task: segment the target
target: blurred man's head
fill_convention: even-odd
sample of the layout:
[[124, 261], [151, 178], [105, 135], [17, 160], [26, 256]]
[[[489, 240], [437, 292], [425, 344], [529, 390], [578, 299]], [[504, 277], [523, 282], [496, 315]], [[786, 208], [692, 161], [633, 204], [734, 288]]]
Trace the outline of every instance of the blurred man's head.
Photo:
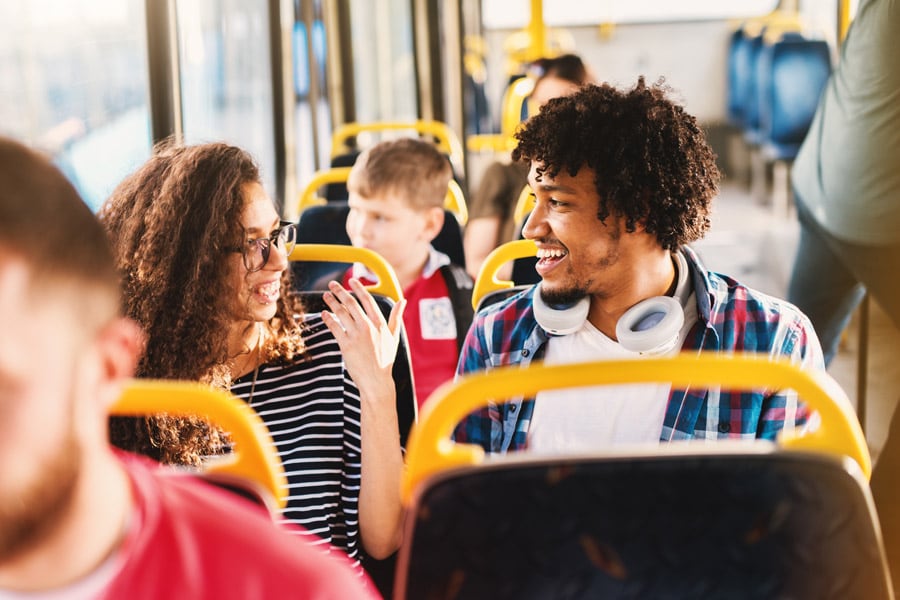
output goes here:
[[119, 283], [106, 235], [93, 215], [64, 176], [43, 157], [13, 141], [0, 138], [0, 360], [0, 562], [40, 542], [70, 512], [83, 467], [99, 449], [106, 449], [106, 416], [108, 405], [117, 398], [122, 382], [131, 375], [141, 342], [137, 327], [119, 317], [120, 304]]

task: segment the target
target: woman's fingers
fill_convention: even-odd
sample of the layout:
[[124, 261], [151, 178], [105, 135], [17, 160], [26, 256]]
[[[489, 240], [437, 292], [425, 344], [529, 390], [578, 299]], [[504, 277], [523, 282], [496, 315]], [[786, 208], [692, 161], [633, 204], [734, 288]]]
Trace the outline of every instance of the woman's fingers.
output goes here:
[[356, 299], [345, 289], [336, 282], [333, 281], [329, 283], [329, 292], [324, 293], [323, 298], [329, 307], [343, 324], [345, 329], [357, 323], [364, 323], [367, 318]]
[[377, 326], [385, 322], [384, 317], [376, 302], [370, 293], [357, 278], [351, 278], [349, 282], [351, 289], [356, 295], [356, 299], [362, 307], [370, 320]]
[[398, 336], [404, 312], [408, 301], [404, 298], [401, 298], [392, 308], [390, 315], [389, 314], [388, 326], [393, 336]]

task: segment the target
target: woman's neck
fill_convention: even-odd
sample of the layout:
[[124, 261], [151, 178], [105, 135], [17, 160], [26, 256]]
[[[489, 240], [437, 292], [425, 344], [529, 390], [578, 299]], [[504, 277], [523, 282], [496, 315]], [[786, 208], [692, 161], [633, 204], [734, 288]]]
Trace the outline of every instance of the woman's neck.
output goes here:
[[260, 351], [262, 344], [263, 328], [261, 322], [248, 322], [235, 327], [229, 336], [228, 345], [228, 358], [232, 381], [252, 371], [258, 366], [260, 359]]

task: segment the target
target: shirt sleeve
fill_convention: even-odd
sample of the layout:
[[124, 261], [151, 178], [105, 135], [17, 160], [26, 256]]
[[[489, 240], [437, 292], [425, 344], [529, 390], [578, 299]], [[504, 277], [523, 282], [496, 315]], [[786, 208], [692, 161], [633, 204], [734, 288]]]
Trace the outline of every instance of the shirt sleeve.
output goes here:
[[[785, 334], [782, 338], [782, 343], [773, 349], [773, 357], [786, 357], [804, 370], [825, 371], [824, 358], [820, 343], [808, 318], [792, 306], [785, 316]], [[780, 390], [764, 397], [757, 434], [761, 438], [774, 440], [779, 430], [803, 427], [810, 421], [811, 411], [799, 398], [795, 390]]]
[[[453, 438], [456, 442], [474, 444], [482, 446], [487, 452], [491, 451], [490, 443], [492, 438], [492, 431], [495, 427], [499, 428], [499, 410], [493, 402], [491, 405], [478, 410], [470, 414], [457, 425]], [[475, 320], [469, 330], [463, 345], [457, 369], [457, 378], [466, 374], [484, 372], [490, 369], [485, 336], [485, 320], [483, 316], [476, 315]]]

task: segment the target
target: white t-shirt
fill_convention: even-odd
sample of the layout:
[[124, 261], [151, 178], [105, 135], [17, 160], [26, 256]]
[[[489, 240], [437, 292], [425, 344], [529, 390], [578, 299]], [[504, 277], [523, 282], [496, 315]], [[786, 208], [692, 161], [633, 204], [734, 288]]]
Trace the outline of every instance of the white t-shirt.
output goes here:
[[[540, 453], [573, 453], [620, 445], [657, 443], [661, 432], [671, 385], [667, 383], [655, 384], [632, 384], [551, 390], [537, 394], [528, 436], [528, 451]], [[547, 344], [544, 364], [550, 365], [610, 359], [639, 358], [639, 353], [627, 350], [586, 321], [577, 332], [568, 335], [551, 337]], [[688, 276], [687, 289], [676, 292], [684, 307], [684, 322], [679, 333], [679, 340], [683, 339], [698, 320], [696, 297], [691, 288]], [[680, 352], [680, 342], [666, 355], [674, 355]], [[686, 263], [678, 261], [681, 267], [687, 269]]]

